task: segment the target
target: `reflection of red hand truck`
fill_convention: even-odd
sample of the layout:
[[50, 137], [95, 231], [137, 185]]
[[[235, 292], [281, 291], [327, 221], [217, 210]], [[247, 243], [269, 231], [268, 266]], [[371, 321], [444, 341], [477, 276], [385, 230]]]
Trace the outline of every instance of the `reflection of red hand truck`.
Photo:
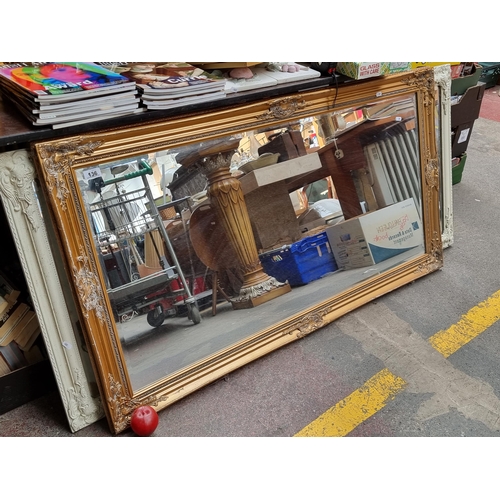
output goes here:
[[[132, 280], [116, 287], [111, 287], [107, 289], [113, 311], [118, 320], [130, 319], [135, 313], [147, 312], [147, 322], [154, 327], [160, 326], [168, 315], [176, 314], [181, 305], [186, 307], [188, 318], [196, 325], [202, 320], [196, 300], [191, 292], [165, 228], [151, 192], [146, 176], [152, 174], [152, 169], [145, 160], [139, 160], [139, 169], [105, 181], [101, 177], [98, 182], [93, 181], [92, 190], [100, 194], [100, 200], [91, 206], [91, 211], [94, 217], [100, 216], [108, 227], [101, 231], [96, 230], [98, 246], [116, 245], [120, 250], [134, 244], [135, 238], [158, 230], [173, 265], [169, 264], [164, 256], [158, 255], [163, 269], [151, 275]], [[114, 195], [103, 198], [102, 191], [107, 185], [121, 183], [121, 187]], [[138, 188], [126, 182], [141, 176], [143, 186]], [[148, 207], [149, 209], [137, 215], [137, 206]], [[133, 162], [119, 173], [132, 166]]]
[[[184, 303], [187, 296], [184, 292], [182, 282], [178, 279], [174, 279], [169, 284], [170, 292], [167, 296], [162, 289], [145, 297], [152, 302], [146, 306], [147, 316], [148, 323], [152, 326], [160, 326], [166, 317], [182, 316], [184, 313]], [[211, 291], [207, 290], [204, 277], [197, 277], [194, 281], [192, 289], [192, 294], [196, 297], [197, 302], [207, 297], [211, 300]], [[186, 307], [186, 313], [189, 318], [190, 312]], [[190, 280], [186, 279], [187, 285], [190, 286]], [[180, 294], [175, 295], [176, 291]]]

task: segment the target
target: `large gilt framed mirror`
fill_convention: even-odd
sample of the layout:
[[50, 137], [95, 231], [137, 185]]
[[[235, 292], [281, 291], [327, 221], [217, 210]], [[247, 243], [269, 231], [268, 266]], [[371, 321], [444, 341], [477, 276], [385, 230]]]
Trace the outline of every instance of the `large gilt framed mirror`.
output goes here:
[[206, 113], [184, 115], [139, 126], [112, 129], [32, 145], [37, 167], [53, 216], [80, 312], [109, 424], [115, 434], [128, 427], [132, 411], [141, 404], [152, 404], [159, 410], [237, 368], [310, 333], [373, 299], [442, 267], [442, 247], [439, 208], [439, 177], [435, 131], [436, 104], [433, 71], [425, 68], [414, 72], [225, 107]]

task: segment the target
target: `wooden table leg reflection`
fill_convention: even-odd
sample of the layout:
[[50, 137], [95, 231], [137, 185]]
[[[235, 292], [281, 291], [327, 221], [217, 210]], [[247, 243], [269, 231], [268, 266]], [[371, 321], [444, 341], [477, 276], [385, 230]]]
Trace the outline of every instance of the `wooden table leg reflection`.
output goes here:
[[289, 284], [282, 283], [265, 273], [260, 262], [242, 189], [239, 180], [230, 174], [230, 162], [235, 150], [219, 153], [204, 158], [201, 166], [208, 181], [207, 193], [211, 204], [221, 223], [234, 250], [243, 274], [243, 282], [239, 294], [231, 300], [234, 309], [251, 308], [289, 292], [291, 288]]

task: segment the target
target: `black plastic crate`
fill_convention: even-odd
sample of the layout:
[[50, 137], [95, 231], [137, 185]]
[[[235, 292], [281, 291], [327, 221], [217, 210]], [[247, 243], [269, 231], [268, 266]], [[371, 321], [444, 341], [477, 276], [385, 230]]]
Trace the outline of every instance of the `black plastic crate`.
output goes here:
[[483, 67], [479, 81], [486, 83], [486, 88], [490, 88], [498, 84], [499, 79], [500, 75], [500, 62], [482, 62], [478, 63]]

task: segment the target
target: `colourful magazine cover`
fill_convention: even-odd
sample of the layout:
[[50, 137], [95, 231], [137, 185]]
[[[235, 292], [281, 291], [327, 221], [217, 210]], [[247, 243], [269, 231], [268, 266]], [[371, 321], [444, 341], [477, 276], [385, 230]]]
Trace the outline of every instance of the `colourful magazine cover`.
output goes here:
[[88, 90], [95, 90], [129, 82], [130, 80], [124, 76], [92, 63], [76, 62], [53, 62], [37, 65], [0, 68], [0, 75], [21, 88], [38, 97], [47, 96], [58, 96]]

